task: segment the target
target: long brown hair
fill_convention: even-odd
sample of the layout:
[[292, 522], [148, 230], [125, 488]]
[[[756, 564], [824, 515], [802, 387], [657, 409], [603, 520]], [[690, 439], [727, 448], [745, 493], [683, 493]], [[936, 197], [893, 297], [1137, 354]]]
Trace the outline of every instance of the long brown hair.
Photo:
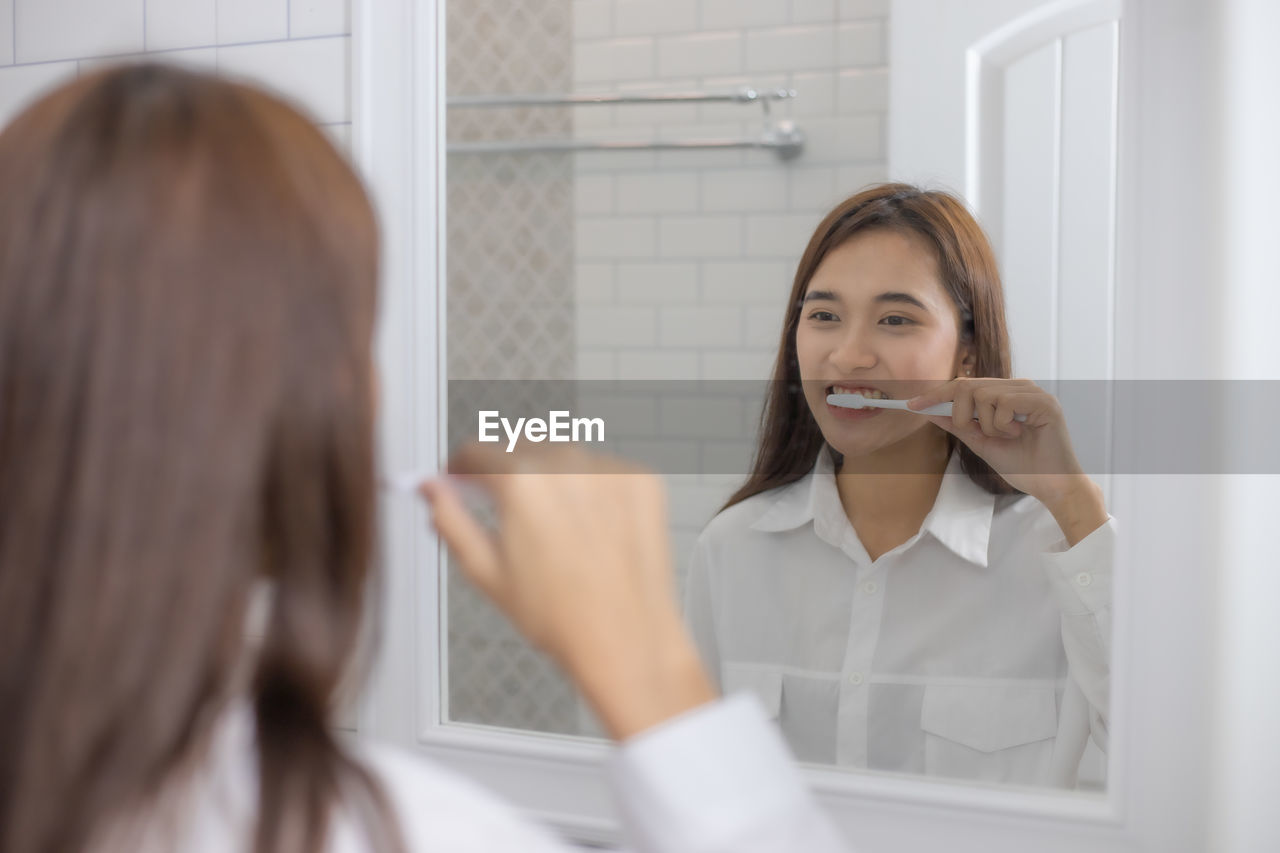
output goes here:
[[[974, 345], [976, 377], [1010, 378], [1011, 362], [1003, 294], [995, 258], [987, 237], [961, 201], [944, 191], [930, 191], [897, 182], [868, 187], [835, 207], [819, 224], [800, 259], [789, 298], [778, 354], [762, 414], [760, 436], [750, 476], [725, 505], [725, 509], [752, 496], [803, 478], [812, 468], [825, 440], [802, 392], [795, 338], [803, 299], [811, 278], [829, 253], [858, 234], [875, 229], [890, 229], [920, 237], [934, 252], [941, 278], [961, 320], [961, 339]], [[995, 495], [1016, 492], [987, 463], [962, 444], [959, 451], [964, 472], [978, 485]], [[948, 433], [948, 452], [954, 449], [956, 439]]]
[[[217, 717], [237, 692], [250, 691], [256, 720], [260, 787], [256, 850], [315, 850], [322, 844], [339, 791], [365, 791], [383, 813], [385, 800], [372, 780], [334, 741], [330, 705], [357, 638], [374, 534], [371, 341], [375, 310], [377, 238], [374, 215], [358, 179], [319, 130], [289, 105], [251, 88], [163, 66], [144, 64], [81, 78], [34, 103], [0, 134], [0, 790], [0, 849], [14, 853], [81, 850], [117, 821], [147, 810], [177, 777], [197, 767]], [[244, 685], [244, 616], [250, 589], [266, 577], [275, 591], [265, 638]]]

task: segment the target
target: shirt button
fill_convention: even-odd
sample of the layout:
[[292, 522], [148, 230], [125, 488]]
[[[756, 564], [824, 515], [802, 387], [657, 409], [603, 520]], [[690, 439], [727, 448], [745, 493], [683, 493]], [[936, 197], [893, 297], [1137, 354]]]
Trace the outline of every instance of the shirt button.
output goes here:
[[1082, 572], [1077, 575], [1075, 580], [1078, 586], [1085, 587], [1091, 585], [1092, 581], [1092, 576], [1088, 573]]
[[864, 594], [869, 595], [874, 595], [877, 591], [878, 587], [875, 581], [866, 581], [862, 587]]
[[861, 673], [857, 672], [854, 672], [849, 675], [848, 679], [851, 684], [856, 685], [860, 685], [863, 681], [863, 677]]

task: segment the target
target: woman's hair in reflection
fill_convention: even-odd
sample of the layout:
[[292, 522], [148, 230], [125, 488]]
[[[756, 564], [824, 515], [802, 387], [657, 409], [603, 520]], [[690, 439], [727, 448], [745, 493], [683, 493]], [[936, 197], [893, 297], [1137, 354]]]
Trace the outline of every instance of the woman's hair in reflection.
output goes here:
[[[799, 262], [790, 294], [778, 353], [761, 420], [760, 437], [749, 478], [726, 503], [724, 509], [757, 494], [801, 479], [811, 471], [825, 440], [803, 394], [796, 345], [796, 334], [807, 285], [828, 254], [857, 235], [880, 229], [897, 231], [914, 237], [931, 249], [941, 280], [961, 320], [961, 341], [975, 344], [975, 376], [1009, 378], [1012, 370], [1003, 296], [996, 259], [984, 232], [959, 199], [945, 192], [924, 190], [908, 184], [890, 183], [867, 188], [838, 205], [819, 224]], [[982, 488], [997, 495], [1017, 492], [967, 446], [959, 446], [963, 470]], [[956, 439], [948, 433], [948, 452], [955, 448]]]
[[[198, 770], [217, 718], [236, 694], [249, 693], [256, 722], [260, 788], [254, 846], [259, 852], [320, 848], [338, 794], [354, 795], [371, 836], [399, 845], [383, 793], [335, 741], [330, 725], [334, 695], [357, 643], [374, 535], [371, 339], [375, 310], [377, 237], [374, 215], [358, 179], [318, 129], [284, 102], [247, 87], [159, 65], [115, 69], [77, 80], [36, 102], [0, 134], [0, 699], [0, 849], [17, 852], [79, 850], [117, 832], [158, 804], [162, 791]], [[257, 656], [246, 656], [244, 619], [251, 590], [265, 577], [275, 591]]]

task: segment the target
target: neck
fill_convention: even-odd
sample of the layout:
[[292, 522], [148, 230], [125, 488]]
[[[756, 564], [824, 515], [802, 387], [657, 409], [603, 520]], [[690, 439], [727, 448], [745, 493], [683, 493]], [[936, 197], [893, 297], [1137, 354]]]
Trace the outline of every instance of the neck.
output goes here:
[[938, 429], [920, 429], [907, 439], [867, 455], [844, 458], [836, 475], [837, 492], [850, 520], [871, 518], [919, 523], [933, 506], [949, 460], [947, 435]]

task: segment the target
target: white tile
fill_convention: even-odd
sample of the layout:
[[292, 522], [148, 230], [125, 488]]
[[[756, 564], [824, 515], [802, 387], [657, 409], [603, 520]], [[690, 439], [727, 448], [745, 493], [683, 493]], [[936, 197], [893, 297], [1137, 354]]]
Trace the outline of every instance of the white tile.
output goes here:
[[574, 183], [575, 214], [579, 216], [586, 214], [612, 213], [614, 209], [614, 179], [612, 175], [580, 174], [575, 176]]
[[[703, 304], [739, 304], [769, 306], [780, 312], [784, 310], [794, 275], [794, 266], [780, 261], [739, 261], [735, 262], [706, 262], [701, 265]], [[803, 248], [803, 244], [796, 251], [797, 257]]]
[[577, 356], [576, 379], [581, 380], [600, 380], [613, 379], [617, 378], [616, 353], [610, 350], [579, 349]]
[[222, 73], [252, 81], [278, 92], [303, 107], [315, 121], [326, 124], [350, 122], [349, 73], [350, 62], [349, 36], [218, 48], [218, 66]]
[[290, 38], [298, 38], [350, 34], [350, 0], [288, 0], [288, 34]]
[[580, 305], [576, 309], [576, 338], [578, 346], [587, 348], [622, 347], [651, 347], [656, 343], [657, 309], [650, 308]]
[[146, 47], [149, 51], [211, 46], [217, 45], [217, 0], [147, 0], [145, 9]]
[[888, 167], [886, 161], [867, 163], [851, 164], [839, 167], [837, 182], [842, 192], [844, 197], [849, 197], [865, 187], [886, 182], [888, 178]]
[[702, 210], [709, 212], [720, 212], [778, 210], [786, 206], [787, 192], [787, 172], [779, 168], [749, 170], [741, 169], [729, 169], [703, 172], [701, 180]]
[[835, 36], [830, 26], [811, 26], [783, 27], [771, 30], [748, 32], [746, 43], [746, 67], [748, 71], [789, 71], [831, 67], [835, 57]]
[[652, 38], [623, 38], [594, 41], [579, 41], [574, 44], [574, 80], [584, 82], [631, 80], [651, 78], [654, 72], [654, 47]]
[[135, 53], [143, 50], [144, 31], [143, 16], [143, 0], [14, 0], [16, 6], [11, 17], [16, 18], [15, 61], [21, 63], [83, 58], [102, 55]]
[[614, 265], [607, 262], [583, 262], [575, 264], [574, 293], [578, 305], [601, 305], [612, 304], [617, 301], [614, 283]]
[[73, 62], [64, 62], [0, 68], [0, 127], [4, 126], [25, 107], [52, 88], [75, 77], [77, 73], [77, 64]]
[[[686, 380], [698, 377], [699, 355], [696, 350], [680, 350], [676, 351], [623, 351], [618, 353], [617, 368], [617, 378], [623, 380]], [[695, 446], [693, 456], [685, 470], [695, 470], [696, 450]]]
[[13, 29], [14, 7], [14, 0], [0, 0], [0, 65], [10, 65], [14, 60], [13, 50], [14, 34]]
[[216, 49], [211, 47], [180, 50], [141, 53], [122, 57], [100, 57], [78, 61], [80, 74], [82, 74], [128, 62], [156, 62], [178, 66], [194, 71], [211, 73], [217, 71]]
[[745, 321], [744, 344], [749, 347], [765, 347], [777, 345], [781, 336], [785, 315], [780, 303], [778, 306], [748, 306], [745, 310]]
[[798, 258], [802, 253], [816, 227], [821, 220], [821, 215], [804, 213], [749, 216], [747, 220], [747, 239], [746, 254], [751, 257]]
[[646, 258], [656, 255], [656, 232], [654, 219], [650, 217], [616, 217], [612, 218], [585, 219], [579, 218], [575, 223], [575, 235], [577, 256], [582, 259]]
[[785, 24], [788, 18], [787, 3], [780, 0], [702, 0], [702, 29], [715, 29], [774, 26]]
[[797, 92], [796, 98], [788, 102], [792, 117], [800, 119], [811, 117], [831, 117], [835, 112], [836, 75], [831, 69], [818, 72], [799, 73], [792, 75], [791, 87]]
[[[698, 104], [666, 103], [618, 105], [615, 109], [615, 124], [620, 127], [635, 127], [639, 125], [653, 126], [671, 124], [689, 124], [697, 121], [698, 111]], [[673, 83], [659, 85], [648, 85], [643, 88], [648, 92], [659, 92], [688, 91], [699, 87], [692, 83], [688, 84]], [[620, 92], [631, 88], [626, 86], [618, 86]]]
[[691, 304], [697, 302], [698, 288], [698, 269], [695, 263], [665, 262], [625, 262], [617, 264], [617, 302], [622, 305], [637, 304], [655, 304], [664, 305], [684, 303]]
[[614, 389], [604, 390], [589, 388], [579, 390], [576, 411], [585, 416], [605, 419], [607, 435], [619, 437], [655, 436], [657, 432], [659, 402], [656, 395], [641, 393], [627, 393], [626, 389]]
[[603, 38], [613, 35], [612, 14], [613, 0], [573, 0], [573, 35], [575, 39], [594, 38]]
[[791, 0], [791, 8], [790, 19], [792, 23], [834, 23], [837, 18], [837, 0]]
[[755, 380], [766, 379], [770, 376], [776, 352], [772, 349], [756, 349], [709, 351], [700, 354], [700, 378], [714, 380]]
[[690, 0], [616, 0], [613, 25], [615, 34], [621, 36], [690, 31], [697, 29], [697, 3]]
[[219, 45], [227, 45], [283, 39], [288, 38], [288, 0], [217, 0], [217, 41]]
[[681, 173], [640, 173], [636, 174], [621, 174], [617, 176], [617, 203], [619, 214], [632, 214], [678, 212], [695, 212], [698, 205], [698, 186], [695, 176]]
[[658, 73], [662, 76], [698, 76], [731, 74], [740, 73], [743, 67], [743, 40], [741, 34], [736, 32], [719, 32], [667, 37], [658, 39]]
[[739, 216], [706, 216], [702, 217], [664, 217], [660, 223], [660, 253], [662, 257], [677, 258], [715, 258], [738, 257], [742, 252], [742, 222]]
[[877, 18], [888, 19], [890, 12], [890, 0], [839, 0], [838, 14], [841, 21], [862, 18]]
[[[720, 399], [708, 396], [693, 399], [668, 395], [661, 400], [660, 429], [663, 436], [723, 439], [743, 438], [743, 402], [741, 398], [727, 397]], [[698, 484], [685, 474], [686, 480], [682, 485], [683, 497], [672, 496], [672, 515], [685, 516], [681, 509], [688, 509], [686, 502], [694, 493], [703, 492], [701, 501], [708, 504], [707, 509], [714, 513], [715, 503], [719, 501], [719, 489]]]
[[663, 347], [742, 347], [743, 324], [740, 307], [734, 306], [715, 306], [711, 307], [662, 307], [659, 317], [659, 345]]
[[789, 206], [792, 211], [828, 211], [847, 195], [837, 183], [838, 170], [834, 167], [828, 166], [811, 167], [807, 166], [794, 166], [788, 169], [790, 182], [789, 191]]
[[886, 63], [884, 28], [879, 21], [860, 21], [852, 23], [841, 23], [837, 29], [837, 61], [840, 68], [878, 66]]
[[844, 70], [839, 73], [837, 102], [839, 114], [844, 115], [873, 111], [878, 112], [888, 112], [888, 68], [864, 69]]
[[802, 125], [807, 137], [804, 158], [808, 165], [837, 165], [854, 160], [866, 161], [884, 159], [883, 117], [874, 112], [831, 120], [809, 119]]

